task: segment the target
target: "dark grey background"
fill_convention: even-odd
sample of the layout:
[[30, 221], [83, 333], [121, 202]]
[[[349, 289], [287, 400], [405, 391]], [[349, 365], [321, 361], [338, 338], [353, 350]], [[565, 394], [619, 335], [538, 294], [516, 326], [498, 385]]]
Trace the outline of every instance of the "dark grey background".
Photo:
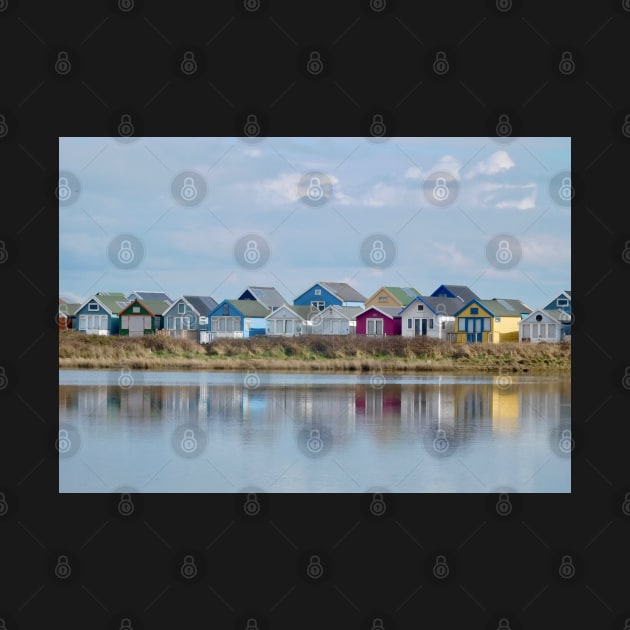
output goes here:
[[[3, 301], [0, 364], [7, 378], [0, 392], [0, 493], [0, 616], [6, 628], [122, 628], [152, 628], [201, 627], [268, 628], [374, 628], [373, 618], [381, 618], [383, 628], [506, 628], [555, 628], [564, 627], [623, 628], [629, 613], [630, 517], [622, 509], [630, 484], [626, 439], [629, 392], [621, 383], [630, 359], [624, 305], [630, 268], [621, 255], [630, 236], [627, 190], [630, 137], [623, 125], [630, 108], [627, 78], [630, 47], [630, 2], [587, 2], [501, 1], [476, 1], [432, 3], [261, 0], [256, 11], [247, 11], [244, 2], [162, 3], [134, 0], [132, 11], [121, 11], [117, 1], [0, 2], [0, 157], [3, 198], [0, 232], [8, 257], [0, 266]], [[368, 135], [373, 113], [381, 113], [390, 134], [416, 136], [493, 136], [500, 115], [508, 114], [515, 136], [572, 136], [574, 313], [573, 434], [573, 495], [513, 495], [513, 512], [503, 517], [495, 509], [497, 495], [385, 495], [387, 510], [379, 517], [369, 512], [370, 496], [259, 495], [261, 510], [251, 517], [242, 510], [245, 495], [134, 495], [133, 514], [120, 515], [117, 495], [57, 495], [57, 297], [58, 136], [115, 136], [122, 112], [130, 114], [138, 136], [239, 135], [248, 114], [256, 113], [263, 135]], [[67, 51], [72, 69], [63, 77], [53, 70], [59, 51]], [[186, 581], [178, 571], [185, 555], [195, 558], [196, 576]], [[315, 581], [305, 571], [311, 556], [320, 556], [324, 574]], [[197, 67], [193, 76], [180, 71], [184, 51], [193, 50]], [[324, 66], [317, 76], [308, 75], [305, 64], [316, 50]], [[438, 580], [432, 570], [437, 555], [445, 556], [450, 574]], [[54, 573], [60, 555], [67, 555], [71, 576], [61, 580]], [[449, 72], [433, 73], [436, 51], [446, 51]], [[558, 71], [563, 52], [570, 51], [575, 65], [570, 76]], [[567, 554], [575, 567], [569, 580], [558, 569]]]

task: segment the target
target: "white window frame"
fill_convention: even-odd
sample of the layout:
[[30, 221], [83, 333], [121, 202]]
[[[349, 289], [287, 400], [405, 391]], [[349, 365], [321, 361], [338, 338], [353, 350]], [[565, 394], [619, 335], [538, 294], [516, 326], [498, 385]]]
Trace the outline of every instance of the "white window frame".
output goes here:
[[311, 307], [313, 307], [320, 311], [324, 310], [325, 306], [325, 301], [311, 301]]
[[[383, 336], [384, 332], [384, 320], [381, 318], [370, 318], [366, 320], [366, 335], [379, 336]], [[374, 331], [370, 333], [370, 323], [372, 322]], [[380, 322], [380, 330], [381, 328], [380, 335], [378, 331], [379, 326], [378, 325]]]
[[99, 305], [95, 302], [90, 302], [88, 305], [88, 311], [92, 311], [92, 312], [100, 310], [99, 309]]
[[186, 312], [186, 304], [182, 302], [181, 302], [179, 303], [178, 304], [178, 314], [185, 314]]
[[319, 296], [321, 295], [321, 289], [315, 289], [314, 291], [314, 295]]

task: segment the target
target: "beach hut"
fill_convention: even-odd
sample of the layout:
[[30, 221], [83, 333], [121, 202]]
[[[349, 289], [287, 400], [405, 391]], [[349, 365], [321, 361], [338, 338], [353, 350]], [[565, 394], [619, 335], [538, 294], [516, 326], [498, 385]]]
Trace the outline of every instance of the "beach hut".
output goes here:
[[523, 319], [519, 323], [519, 341], [524, 342], [537, 343], [542, 342], [553, 343], [557, 343], [561, 341], [565, 338], [565, 326], [570, 319], [570, 315], [563, 311], [556, 309], [537, 309]]
[[400, 309], [396, 307], [378, 307], [372, 306], [360, 312], [356, 317], [356, 335], [379, 336], [401, 335], [401, 322]]
[[217, 302], [210, 296], [198, 296], [186, 295], [180, 297], [172, 303], [163, 314], [164, 324], [164, 329], [169, 336], [184, 338], [195, 340], [199, 340], [199, 331], [206, 330], [208, 312], [216, 308]]
[[311, 334], [326, 335], [352, 335], [356, 333], [356, 317], [363, 309], [360, 307], [348, 307], [331, 305], [311, 317], [312, 324], [311, 329]]
[[271, 313], [271, 309], [266, 308], [256, 300], [224, 300], [208, 313], [208, 335], [204, 336], [204, 340], [211, 341], [216, 338], [226, 337], [231, 338], [246, 338], [257, 335], [264, 335], [266, 331], [266, 316]]
[[333, 282], [318, 282], [312, 286], [294, 300], [293, 304], [297, 306], [309, 306], [321, 311], [330, 305], [345, 306], [356, 306], [364, 308], [366, 298], [347, 283]]
[[400, 311], [402, 323], [402, 336], [406, 337], [423, 336], [447, 340], [452, 340], [455, 327], [455, 313], [462, 307], [462, 301], [456, 297], [426, 297], [418, 296]]
[[295, 336], [299, 335], [310, 334], [311, 326], [310, 317], [320, 312], [314, 310], [307, 306], [297, 306], [284, 304], [277, 308], [266, 316], [266, 334], [272, 336]]
[[495, 298], [490, 300], [482, 300], [474, 299], [466, 304], [455, 313], [455, 321], [456, 343], [495, 343], [511, 341], [518, 342], [519, 334], [519, 322], [533, 311], [517, 299], [499, 299]]
[[129, 303], [124, 293], [106, 292], [98, 292], [81, 305], [75, 312], [73, 324], [80, 333], [86, 334], [105, 335], [117, 335], [119, 331], [119, 311]]
[[140, 336], [153, 334], [158, 330], [163, 329], [163, 316], [165, 311], [169, 308], [169, 304], [162, 300], [143, 300], [135, 299], [119, 312], [120, 321], [119, 336]]
[[282, 305], [287, 303], [281, 294], [273, 287], [267, 287], [251, 286], [246, 288], [244, 292], [236, 299], [241, 300], [256, 300], [264, 307], [273, 311], [281, 307]]

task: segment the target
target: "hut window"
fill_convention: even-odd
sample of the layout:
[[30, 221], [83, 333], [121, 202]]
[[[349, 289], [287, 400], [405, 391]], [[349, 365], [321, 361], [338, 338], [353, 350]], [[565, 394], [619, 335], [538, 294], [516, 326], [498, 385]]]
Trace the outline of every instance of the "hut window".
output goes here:
[[123, 329], [127, 329], [129, 328], [128, 321], [128, 316], [122, 316], [121, 319], [121, 328]]
[[491, 325], [490, 318], [483, 318], [483, 330], [487, 332], [490, 332], [491, 328]]
[[184, 303], [179, 303], [178, 306], [178, 313], [180, 314], [184, 314], [186, 310], [186, 307]]
[[458, 330], [461, 331], [465, 331], [466, 329], [466, 322], [465, 318], [458, 318]]
[[543, 319], [541, 314], [537, 314], [535, 318], [537, 322], [541, 322], [542, 320]]
[[429, 319], [429, 329], [433, 329], [434, 327], [434, 319], [430, 318], [432, 319]]
[[98, 303], [92, 302], [88, 305], [88, 310], [91, 311], [98, 311], [99, 309]]
[[135, 306], [133, 307], [132, 308], [132, 312], [135, 313], [140, 313], [140, 308], [139, 306]]
[[325, 302], [323, 301], [311, 301], [311, 306], [315, 308], [320, 311], [324, 310], [325, 306]]
[[423, 311], [424, 308], [422, 304], [418, 304], [417, 306], [417, 310], [419, 311]]
[[224, 303], [222, 311], [223, 316], [228, 316], [229, 314], [229, 305]]
[[315, 289], [314, 291], [314, 295], [319, 296], [321, 295], [321, 289]]
[[412, 328], [412, 320], [413, 319], [409, 318], [407, 320], [407, 328], [410, 329]]
[[568, 306], [568, 300], [565, 298], [558, 298], [557, 301], [557, 305], [560, 306]]
[[495, 317], [495, 322], [499, 323], [501, 320], [501, 318], [499, 317]]
[[379, 296], [379, 302], [386, 302], [388, 301], [388, 297], [386, 296]]
[[547, 336], [550, 338], [554, 338], [556, 335], [556, 325], [552, 323], [548, 323], [550, 324], [547, 324]]
[[478, 307], [471, 307], [470, 312], [470, 314], [474, 315], [478, 314]]

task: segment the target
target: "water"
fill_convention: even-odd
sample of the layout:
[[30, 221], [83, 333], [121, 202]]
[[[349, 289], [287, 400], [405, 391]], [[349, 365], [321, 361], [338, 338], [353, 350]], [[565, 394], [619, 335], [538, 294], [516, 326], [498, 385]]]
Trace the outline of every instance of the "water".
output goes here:
[[570, 377], [467, 375], [379, 375], [201, 372], [126, 372], [103, 370], [60, 370], [59, 383], [59, 492], [389, 492], [414, 493], [437, 492], [530, 492], [534, 493], [571, 492]]

